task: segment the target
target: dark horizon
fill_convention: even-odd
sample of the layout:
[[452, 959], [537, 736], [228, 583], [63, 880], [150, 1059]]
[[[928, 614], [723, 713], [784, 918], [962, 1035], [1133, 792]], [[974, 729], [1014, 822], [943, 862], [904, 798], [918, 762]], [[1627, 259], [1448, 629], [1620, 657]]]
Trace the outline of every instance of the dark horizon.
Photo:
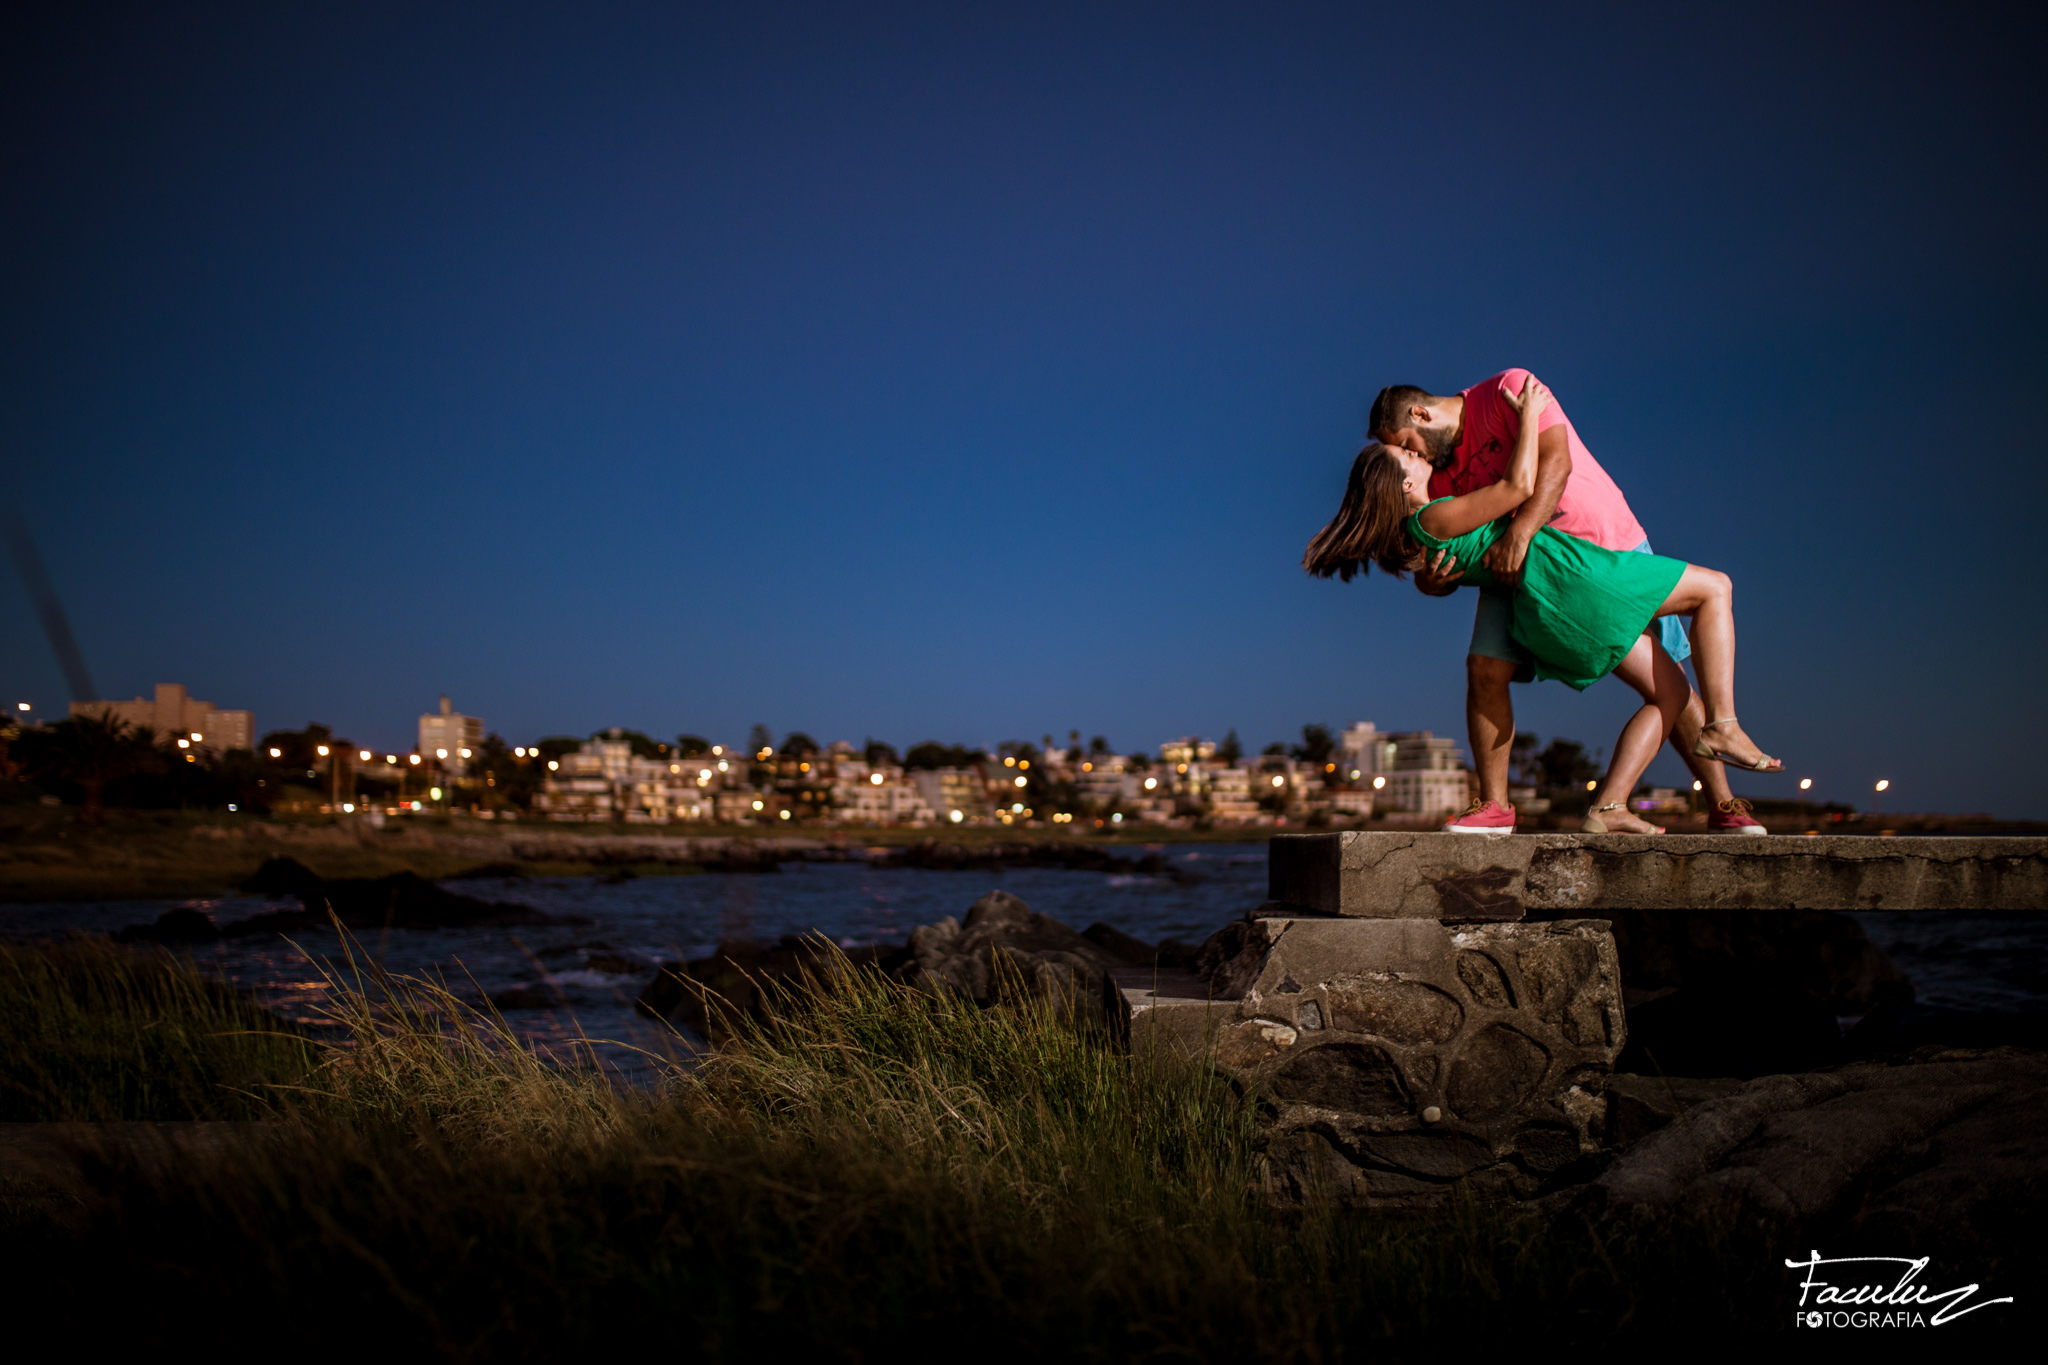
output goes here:
[[[1662, 550], [1735, 576], [1741, 720], [1788, 776], [1738, 776], [1738, 794], [1868, 803], [1879, 777], [1902, 808], [2048, 818], [2048, 742], [2025, 719], [2045, 659], [2029, 575], [2048, 444], [2028, 416], [2043, 354], [2037, 12], [1732, 8], [1700, 16], [1476, 5], [1412, 14], [1347, 6], [839, 10], [449, 6], [131, 14], [76, 6], [9, 20], [5, 327], [8, 500], [28, 525], [105, 700], [173, 682], [272, 731], [323, 721], [360, 744], [394, 750], [442, 692], [514, 743], [613, 726], [737, 739], [756, 723], [831, 740], [992, 744], [1079, 729], [1128, 749], [1234, 727], [1249, 752], [1314, 722], [1463, 735], [1463, 662], [1471, 595], [1434, 603], [1404, 584], [1310, 582], [1297, 560], [1333, 509], [1374, 393], [1395, 381], [1450, 391], [1517, 364], [1544, 378]], [[0, 689], [54, 714], [68, 690], [20, 574], [0, 588]], [[1516, 689], [1521, 729], [1608, 749], [1634, 698], [1611, 679], [1581, 697], [1553, 684]], [[1690, 785], [1667, 749], [1648, 780]]]

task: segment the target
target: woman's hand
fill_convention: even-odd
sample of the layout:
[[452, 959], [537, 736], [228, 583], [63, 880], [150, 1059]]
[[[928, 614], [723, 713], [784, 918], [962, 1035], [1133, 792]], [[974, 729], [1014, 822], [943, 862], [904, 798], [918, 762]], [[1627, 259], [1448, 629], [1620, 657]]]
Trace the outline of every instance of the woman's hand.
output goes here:
[[1503, 392], [1503, 398], [1527, 421], [1537, 416], [1553, 402], [1550, 391], [1532, 375], [1528, 375], [1520, 395]]

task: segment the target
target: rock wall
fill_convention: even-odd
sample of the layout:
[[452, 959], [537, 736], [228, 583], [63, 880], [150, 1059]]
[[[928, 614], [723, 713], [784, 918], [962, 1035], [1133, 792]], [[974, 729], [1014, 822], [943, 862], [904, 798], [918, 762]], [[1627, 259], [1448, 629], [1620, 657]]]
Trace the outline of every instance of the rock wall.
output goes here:
[[1604, 921], [1453, 925], [1434, 920], [1248, 919], [1227, 930], [1205, 962], [1210, 999], [1166, 1002], [1129, 988], [1133, 1048], [1189, 1045], [1188, 1019], [1196, 1018], [1218, 1065], [1269, 1104], [1265, 1157], [1270, 1187], [1278, 1197], [1395, 1206], [1438, 1203], [1456, 1180], [1524, 1196], [1540, 1191], [1601, 1144], [1605, 1079], [1627, 1037], [1618, 962]]

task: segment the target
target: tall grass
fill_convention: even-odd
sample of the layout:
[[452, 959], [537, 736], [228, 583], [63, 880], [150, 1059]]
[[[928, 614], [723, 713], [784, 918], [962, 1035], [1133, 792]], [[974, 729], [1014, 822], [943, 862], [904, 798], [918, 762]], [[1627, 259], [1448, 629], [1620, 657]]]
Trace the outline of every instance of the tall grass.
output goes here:
[[60, 944], [31, 947], [0, 943], [0, 1122], [222, 1119], [250, 1118], [273, 1112], [274, 1085], [299, 1083], [313, 1071], [320, 1055], [312, 1044], [286, 1030], [282, 1021], [160, 951], [136, 950], [82, 936]]
[[[1273, 1208], [1257, 1192], [1257, 1104], [1196, 1065], [1126, 1054], [1069, 1024], [1053, 1004], [1026, 1000], [988, 1011], [842, 967], [827, 987], [803, 984], [696, 1067], [669, 1067], [655, 1090], [622, 1090], [581, 1060], [545, 1057], [439, 984], [338, 971], [337, 1022], [350, 1033], [296, 1089], [271, 1091], [275, 1123], [173, 1175], [142, 1164], [101, 1173], [98, 1194], [75, 1205], [0, 1199], [0, 1253], [8, 1283], [76, 1338], [330, 1354], [368, 1349], [487, 1358], [554, 1357], [627, 1346], [713, 1359], [784, 1353], [831, 1360], [948, 1353], [984, 1358], [1356, 1359], [1380, 1338], [1424, 1334], [1438, 1345], [1528, 1336], [1578, 1340], [1742, 1310], [1746, 1285], [1769, 1264], [1733, 1242], [1547, 1228], [1529, 1214], [1465, 1204], [1432, 1218]], [[125, 1305], [117, 1319], [100, 1310], [109, 1293]]]

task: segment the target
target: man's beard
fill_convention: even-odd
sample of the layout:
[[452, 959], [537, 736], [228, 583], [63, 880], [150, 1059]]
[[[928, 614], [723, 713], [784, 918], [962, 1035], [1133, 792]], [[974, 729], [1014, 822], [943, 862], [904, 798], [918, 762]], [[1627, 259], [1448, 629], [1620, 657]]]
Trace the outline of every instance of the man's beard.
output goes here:
[[1447, 470], [1455, 461], [1455, 454], [1460, 441], [1460, 433], [1444, 428], [1415, 428], [1416, 432], [1424, 447], [1424, 453], [1435, 470]]

